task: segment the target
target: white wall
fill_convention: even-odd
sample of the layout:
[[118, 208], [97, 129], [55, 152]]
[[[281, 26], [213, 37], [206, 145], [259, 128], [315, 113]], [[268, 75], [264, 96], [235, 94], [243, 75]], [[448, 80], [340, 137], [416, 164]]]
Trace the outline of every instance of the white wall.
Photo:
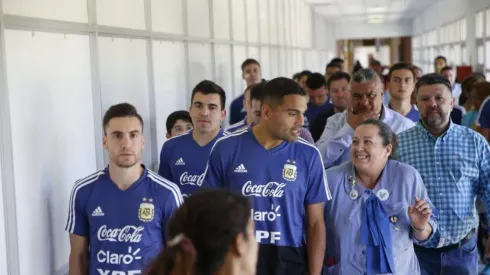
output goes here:
[[426, 10], [418, 16], [413, 19], [413, 35], [419, 35], [438, 28], [446, 24], [462, 18], [466, 18], [467, 33], [466, 42], [470, 64], [475, 68], [477, 61], [477, 56], [475, 22], [476, 13], [490, 7], [490, 2], [487, 0], [439, 0], [433, 4]]
[[[64, 231], [69, 193], [75, 180], [107, 165], [107, 157], [102, 148], [102, 116], [110, 105], [125, 101], [135, 105], [143, 116], [147, 143], [142, 161], [151, 168], [157, 162], [160, 148], [165, 139], [165, 121], [169, 113], [179, 109], [188, 109], [191, 90], [203, 78], [214, 80], [227, 91], [227, 107], [232, 99], [242, 93], [244, 88], [240, 66], [245, 57], [254, 57], [262, 63], [264, 78], [287, 76], [304, 69], [322, 70], [335, 51], [334, 28], [316, 17], [314, 22], [311, 9], [302, 0], [134, 0], [130, 1], [108, 0], [0, 0], [0, 31], [6, 34], [0, 38], [0, 135], [1, 139], [0, 196], [0, 274], [23, 275], [34, 274], [41, 275], [62, 274], [66, 271], [69, 249], [68, 234]], [[4, 244], [7, 236], [9, 247]]]
[[387, 38], [403, 36], [410, 36], [412, 33], [412, 25], [411, 20], [404, 20], [406, 21], [391, 22], [372, 24], [361, 22], [337, 22], [335, 25], [335, 32], [337, 36], [336, 39], [359, 39], [382, 38]]

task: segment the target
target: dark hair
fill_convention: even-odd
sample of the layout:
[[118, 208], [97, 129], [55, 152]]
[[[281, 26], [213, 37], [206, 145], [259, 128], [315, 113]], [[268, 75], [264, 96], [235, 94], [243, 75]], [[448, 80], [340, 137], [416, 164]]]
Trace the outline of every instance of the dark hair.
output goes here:
[[173, 128], [175, 124], [178, 120], [182, 120], [188, 122], [192, 124], [192, 121], [189, 112], [184, 110], [180, 110], [172, 113], [167, 117], [166, 124], [167, 133], [171, 134], [171, 129]]
[[288, 78], [282, 77], [277, 77], [267, 82], [263, 88], [261, 100], [261, 104], [268, 104], [275, 107], [283, 103], [283, 97], [289, 95], [294, 95], [307, 96], [306, 91], [299, 86], [300, 85]]
[[296, 81], [300, 79], [300, 72], [298, 72], [294, 74], [292, 78], [292, 79]]
[[448, 92], [452, 94], [452, 88], [450, 83], [449, 80], [442, 76], [436, 73], [432, 73], [424, 75], [423, 75], [416, 84], [415, 87], [415, 92], [417, 93], [421, 86], [434, 85], [438, 84], [442, 84], [448, 88]]
[[326, 85], [325, 76], [319, 73], [311, 73], [313, 74], [309, 75], [306, 81], [306, 86], [310, 89], [315, 90], [321, 88], [321, 87]]
[[397, 159], [396, 152], [396, 150], [398, 146], [398, 138], [397, 136], [391, 129], [387, 124], [380, 120], [376, 119], [369, 119], [360, 123], [357, 127], [361, 126], [362, 125], [372, 125], [377, 126], [379, 131], [378, 133], [382, 140], [382, 142], [383, 146], [387, 146], [391, 144], [392, 146], [392, 151], [389, 157], [391, 159]]
[[477, 83], [472, 86], [476, 93], [476, 97], [482, 101], [490, 95], [490, 83], [485, 81], [483, 82]]
[[242, 63], [241, 67], [242, 73], [248, 65], [256, 64], [260, 69], [260, 64], [257, 60], [250, 58], [247, 59]]
[[340, 58], [336, 57], [336, 58], [331, 59], [330, 63], [338, 63], [336, 64], [340, 63], [343, 64], [344, 62], [344, 60]]
[[485, 79], [483, 75], [477, 74], [471, 74], [462, 81], [461, 85], [462, 93], [460, 96], [459, 101], [459, 105], [463, 105], [467, 102], [468, 98], [468, 90], [472, 90], [471, 89], [476, 82], [481, 81], [485, 81]]
[[305, 76], [309, 77], [312, 73], [312, 72], [308, 70], [303, 70], [305, 71], [301, 71], [298, 76], [298, 80], [302, 80], [300, 79]]
[[254, 99], [260, 101], [261, 99], [264, 88], [267, 83], [267, 81], [263, 81], [265, 82], [262, 82], [252, 85], [250, 89], [250, 100]]
[[192, 92], [191, 100], [191, 104], [192, 104], [195, 94], [199, 92], [204, 94], [205, 95], [214, 94], [218, 94], [220, 98], [221, 108], [222, 111], [225, 107], [226, 101], [226, 95], [224, 91], [220, 86], [213, 82], [209, 80], [203, 80], [195, 86]]
[[447, 70], [453, 70], [453, 67], [451, 66], [446, 66], [441, 69], [441, 73]]
[[328, 63], [326, 67], [326, 71], [328, 68], [336, 68], [340, 70], [342, 69], [340, 63], [334, 63], [336, 62], [332, 63], [333, 62], [329, 63]]
[[369, 66], [382, 66], [381, 62], [375, 59], [373, 59], [369, 61]]
[[434, 62], [439, 59], [441, 59], [445, 62], [447, 63], [447, 59], [443, 56], [437, 56], [434, 60]]
[[103, 118], [103, 125], [104, 135], [106, 135], [106, 129], [111, 119], [115, 118], [124, 117], [135, 117], [140, 121], [143, 131], [144, 123], [142, 117], [138, 114], [136, 108], [132, 105], [128, 103], [119, 103], [121, 104], [112, 105], [106, 112]]
[[231, 244], [233, 244], [238, 234], [243, 233], [246, 239], [254, 236], [247, 236], [246, 232], [251, 213], [251, 205], [247, 198], [235, 192], [223, 189], [201, 189], [186, 199], [182, 205], [173, 214], [168, 224], [167, 236], [169, 236], [170, 244], [167, 244], [163, 251], [156, 257], [147, 270], [146, 275], [178, 275], [213, 274], [224, 264], [225, 258]]
[[411, 64], [403, 62], [399, 62], [401, 63], [397, 63], [390, 67], [388, 75], [388, 78], [391, 82], [391, 76], [394, 71], [401, 70], [409, 70], [412, 74], [414, 83], [416, 80], [416, 76], [415, 69]]
[[332, 74], [329, 78], [326, 83], [327, 89], [330, 89], [330, 86], [333, 81], [337, 81], [343, 79], [347, 80], [348, 84], [350, 82], [351, 78], [351, 77], [348, 73], [344, 72], [337, 72], [333, 74]]

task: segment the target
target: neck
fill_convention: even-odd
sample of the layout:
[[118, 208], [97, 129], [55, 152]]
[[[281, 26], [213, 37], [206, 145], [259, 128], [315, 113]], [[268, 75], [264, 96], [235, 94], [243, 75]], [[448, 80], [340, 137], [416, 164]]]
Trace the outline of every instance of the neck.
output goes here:
[[335, 113], [339, 113], [343, 112], [346, 108], [341, 108], [334, 106], [334, 111]]
[[253, 123], [253, 119], [249, 116], [247, 116], [245, 122], [245, 124], [249, 126]]
[[119, 189], [124, 190], [128, 189], [132, 184], [138, 180], [143, 172], [143, 168], [139, 162], [133, 166], [128, 168], [122, 168], [118, 166], [111, 162], [109, 165], [109, 174], [112, 181], [116, 184]]
[[267, 129], [267, 125], [261, 122], [258, 123], [260, 124], [258, 124], [252, 128], [252, 132], [258, 141], [264, 148], [268, 150], [273, 148], [279, 145], [284, 141], [282, 140], [274, 138], [272, 135], [271, 136]]
[[239, 264], [234, 261], [225, 259], [225, 263], [212, 275], [236, 275], [241, 274]]
[[443, 125], [439, 127], [429, 127], [422, 119], [422, 124], [424, 127], [432, 136], [437, 137], [438, 137], [445, 133], [449, 127], [449, 121]]
[[381, 171], [377, 172], [365, 173], [359, 173], [356, 169], [356, 176], [359, 180], [361, 184], [365, 187], [369, 189], [374, 189], [378, 181], [381, 174]]
[[198, 132], [197, 129], [193, 130], [192, 133], [193, 138], [200, 146], [204, 146], [206, 145], [214, 139], [219, 133], [221, 129], [219, 128], [210, 132], [201, 133], [203, 132]]
[[390, 103], [391, 109], [405, 116], [411, 111], [412, 107], [410, 100], [399, 100], [392, 98], [391, 97]]

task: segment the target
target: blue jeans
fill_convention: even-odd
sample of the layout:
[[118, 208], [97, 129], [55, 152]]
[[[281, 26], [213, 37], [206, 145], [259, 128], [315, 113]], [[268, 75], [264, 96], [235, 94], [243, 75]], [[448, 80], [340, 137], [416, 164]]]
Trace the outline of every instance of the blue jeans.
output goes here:
[[463, 245], [459, 248], [455, 248], [449, 251], [441, 252], [420, 248], [415, 245], [415, 251], [420, 264], [421, 272], [422, 275], [447, 275], [474, 275], [478, 274], [478, 261], [477, 238], [477, 234], [473, 234], [473, 236]]

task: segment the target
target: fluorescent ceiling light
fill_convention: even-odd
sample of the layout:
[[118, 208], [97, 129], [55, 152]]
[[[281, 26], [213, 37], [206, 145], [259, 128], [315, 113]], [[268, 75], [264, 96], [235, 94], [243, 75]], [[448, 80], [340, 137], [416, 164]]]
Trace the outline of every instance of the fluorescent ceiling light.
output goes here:
[[368, 22], [371, 23], [380, 23], [384, 21], [384, 16], [378, 15], [368, 15]]
[[375, 7], [371, 7], [367, 8], [367, 12], [370, 13], [383, 13], [387, 11], [387, 8], [383, 6], [377, 6]]

